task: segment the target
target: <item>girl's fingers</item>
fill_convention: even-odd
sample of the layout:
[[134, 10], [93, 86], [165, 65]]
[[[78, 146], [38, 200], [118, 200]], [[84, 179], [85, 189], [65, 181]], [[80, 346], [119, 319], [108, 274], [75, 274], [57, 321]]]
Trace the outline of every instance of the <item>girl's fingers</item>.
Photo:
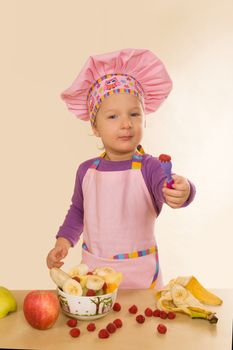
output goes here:
[[172, 175], [174, 181], [173, 188], [174, 189], [170, 189], [166, 187], [166, 180], [162, 189], [163, 194], [167, 204], [171, 207], [174, 208], [178, 208], [182, 206], [185, 202], [189, 196], [190, 192], [190, 185], [188, 181], [188, 180], [183, 177], [176, 175]]
[[58, 259], [57, 260], [62, 258], [63, 256], [62, 252], [60, 251], [58, 252], [56, 252], [54, 256], [56, 258], [54, 259]]
[[53, 249], [52, 249], [47, 258], [47, 266], [50, 268], [56, 267], [59, 268], [65, 263], [60, 260], [62, 259], [67, 255], [68, 251], [66, 248], [62, 247], [57, 247]]
[[53, 267], [61, 268], [60, 267], [65, 263], [61, 262], [54, 262]]
[[162, 190], [165, 196], [168, 196], [172, 198], [173, 197], [181, 197], [183, 195], [182, 191], [181, 191], [174, 189], [163, 188], [163, 190]]
[[55, 259], [59, 260], [63, 258], [67, 255], [67, 250], [64, 248], [58, 248], [60, 249], [55, 248], [54, 253], [53, 251]]
[[181, 203], [181, 199], [180, 198], [172, 197], [168, 196], [167, 198], [166, 196], [166, 202], [171, 204], [180, 205]]
[[166, 203], [168, 204], [168, 206], [174, 209], [176, 208], [180, 208], [180, 205], [172, 203], [168, 203], [170, 202]]
[[48, 268], [52, 268], [55, 267], [60, 268], [64, 263], [63, 262], [55, 261], [48, 261], [47, 266], [48, 264]]
[[188, 182], [176, 183], [174, 182], [172, 186], [172, 189], [170, 189], [167, 187], [167, 183], [165, 182], [163, 186], [163, 190], [166, 189], [171, 191], [171, 190], [175, 191], [173, 190], [182, 191], [186, 191], [187, 189], [188, 187], [189, 189], [189, 184]]
[[180, 198], [173, 197], [167, 196], [165, 198], [166, 202], [169, 206], [173, 208], [177, 208], [181, 206], [183, 202]]

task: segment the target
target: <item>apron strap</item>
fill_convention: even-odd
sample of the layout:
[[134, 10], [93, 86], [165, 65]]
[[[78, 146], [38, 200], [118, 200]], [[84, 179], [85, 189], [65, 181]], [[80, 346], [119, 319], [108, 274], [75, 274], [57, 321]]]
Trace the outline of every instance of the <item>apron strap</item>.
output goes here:
[[[146, 153], [141, 145], [138, 145], [135, 153], [132, 158], [132, 162], [131, 169], [136, 170], [140, 170], [142, 166], [141, 161], [142, 163], [142, 155]], [[99, 157], [99, 158], [94, 161], [90, 167], [90, 168], [95, 169], [97, 169], [100, 163], [102, 157], [103, 159], [106, 155], [106, 152], [103, 152]]]
[[142, 167], [142, 155], [145, 153], [143, 147], [140, 145], [138, 145], [135, 153], [132, 158], [132, 162], [131, 169], [136, 170], [140, 170]]

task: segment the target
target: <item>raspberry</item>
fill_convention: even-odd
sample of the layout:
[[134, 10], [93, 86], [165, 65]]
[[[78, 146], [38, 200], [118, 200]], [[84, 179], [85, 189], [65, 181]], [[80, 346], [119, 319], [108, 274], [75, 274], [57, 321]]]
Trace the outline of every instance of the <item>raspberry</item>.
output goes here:
[[67, 321], [67, 325], [70, 327], [76, 327], [77, 325], [77, 320], [75, 319], [70, 319]]
[[166, 162], [171, 160], [171, 157], [170, 156], [165, 154], [161, 154], [159, 157], [159, 160], [162, 162]]
[[94, 290], [90, 289], [88, 289], [86, 293], [86, 296], [95, 296], [96, 294], [96, 292]]
[[141, 324], [145, 322], [145, 317], [142, 315], [137, 315], [136, 317], [136, 321]]
[[109, 336], [109, 334], [106, 329], [101, 329], [98, 334], [99, 338], [108, 338]]
[[95, 323], [90, 323], [89, 325], [88, 323], [87, 329], [90, 333], [91, 332], [95, 331], [96, 328]]
[[71, 278], [73, 279], [80, 283], [80, 278], [78, 276], [75, 276]]
[[138, 309], [136, 305], [132, 305], [128, 310], [130, 313], [135, 314], [137, 313]]
[[156, 317], [160, 317], [160, 315], [161, 311], [158, 309], [157, 309], [153, 311], [153, 316]]
[[152, 316], [153, 312], [151, 308], [146, 308], [144, 312], [145, 316], [150, 317]]
[[168, 315], [167, 312], [163, 311], [161, 311], [160, 314], [160, 318], [165, 319], [169, 316]]
[[168, 311], [168, 319], [174, 319], [176, 316], [175, 312], [170, 311], [169, 313]]
[[167, 327], [165, 325], [161, 324], [160, 323], [157, 327], [157, 331], [161, 334], [165, 334], [167, 331]]
[[118, 312], [119, 311], [121, 310], [121, 305], [118, 303], [114, 303], [113, 308], [113, 310]]
[[80, 329], [78, 328], [72, 328], [69, 333], [70, 333], [71, 336], [75, 338], [78, 337], [79, 337], [80, 333]]
[[114, 333], [116, 330], [116, 325], [113, 323], [109, 323], [106, 327], [107, 331], [110, 333]]
[[119, 319], [115, 319], [113, 322], [117, 328], [121, 328], [122, 326], [122, 321]]

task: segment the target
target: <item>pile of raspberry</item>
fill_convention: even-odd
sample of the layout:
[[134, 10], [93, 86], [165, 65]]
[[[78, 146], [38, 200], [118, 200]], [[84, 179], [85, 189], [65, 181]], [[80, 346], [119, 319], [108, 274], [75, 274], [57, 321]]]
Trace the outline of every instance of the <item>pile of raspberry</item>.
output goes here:
[[[106, 328], [100, 329], [98, 333], [99, 338], [108, 338], [110, 334], [115, 333], [115, 331], [119, 328], [121, 328], [123, 324], [121, 320], [119, 319], [115, 319], [114, 321], [107, 324]], [[72, 328], [69, 333], [70, 333], [71, 336], [75, 338], [79, 337], [81, 333], [80, 329], [77, 327], [78, 323], [77, 319], [70, 319], [67, 321], [67, 325]], [[92, 332], [96, 331], [96, 327], [95, 323], [92, 322], [87, 325], [87, 331]]]
[[[167, 312], [156, 309], [154, 311], [150, 308], [149, 307], [144, 310], [144, 314], [145, 315], [139, 314], [136, 316], [136, 320], [139, 324], [143, 324], [145, 321], [145, 316], [148, 317], [152, 317], [152, 316], [156, 317], [160, 317], [162, 319], [167, 319], [167, 318], [171, 320], [175, 318], [176, 316], [177, 315], [173, 312]], [[161, 334], [165, 334], [167, 332], [167, 328], [164, 324], [160, 323], [157, 327], [157, 331]], [[130, 314], [137, 314], [138, 310], [137, 306], [136, 305], [132, 305], [128, 310]]]
[[[162, 311], [158, 309], [153, 310], [148, 307], [144, 310], [144, 314], [138, 314], [138, 309], [136, 305], [132, 305], [128, 310], [129, 313], [136, 315], [136, 320], [139, 324], [143, 324], [147, 318], [144, 317], [157, 317], [163, 319], [168, 319], [173, 320], [177, 315], [173, 312], [168, 312]], [[121, 319], [117, 318], [112, 322], [108, 323], [105, 328], [100, 329], [98, 333], [98, 337], [102, 339], [109, 338], [110, 335], [116, 332], [117, 329], [122, 327], [123, 323]], [[81, 333], [80, 329], [77, 327], [78, 321], [75, 319], [70, 319], [67, 321], [67, 325], [72, 328], [69, 333], [73, 337], [79, 337]], [[167, 333], [167, 326], [161, 323], [157, 325], [156, 329], [158, 333], [163, 334]], [[87, 331], [92, 332], [96, 331], [96, 324], [92, 322], [87, 325]], [[114, 311], [118, 312], [121, 310], [121, 306], [119, 303], [115, 303], [113, 307]]]

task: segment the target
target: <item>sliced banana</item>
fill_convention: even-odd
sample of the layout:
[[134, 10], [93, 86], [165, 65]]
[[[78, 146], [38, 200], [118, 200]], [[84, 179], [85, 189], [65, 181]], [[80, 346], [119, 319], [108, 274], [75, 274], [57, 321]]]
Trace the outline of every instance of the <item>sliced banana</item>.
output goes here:
[[160, 310], [168, 311], [173, 310], [177, 307], [176, 306], [173, 302], [172, 300], [168, 300], [165, 296], [162, 296], [157, 302], [157, 308]]
[[60, 269], [58, 268], [51, 268], [50, 271], [50, 275], [52, 279], [56, 284], [58, 287], [62, 288], [62, 287], [67, 279], [71, 278], [70, 277], [69, 275]]
[[120, 286], [118, 285], [122, 282], [123, 276], [122, 278], [122, 274], [121, 272], [117, 272], [115, 271], [107, 274], [103, 277], [106, 283], [109, 284], [114, 284], [118, 286]]
[[103, 277], [108, 274], [111, 273], [116, 272], [113, 268], [109, 267], [97, 267], [93, 272], [93, 274], [97, 275], [101, 277]]
[[171, 301], [173, 300], [172, 296], [171, 291], [164, 291], [162, 294], [162, 295], [166, 300]]
[[99, 276], [95, 275], [87, 275], [86, 283], [86, 287], [89, 289], [96, 290], [96, 291], [101, 289], [103, 286], [105, 282], [104, 279]]
[[80, 280], [80, 283], [83, 289], [86, 285], [86, 282], [89, 276], [90, 275], [86, 275], [82, 276], [79, 276]]
[[89, 268], [86, 264], [82, 263], [81, 264], [74, 266], [68, 271], [68, 275], [71, 277], [78, 276], [82, 276], [86, 275], [89, 270]]
[[66, 293], [76, 296], [81, 296], [83, 293], [82, 288], [80, 283], [75, 280], [71, 278], [67, 279], [62, 287], [63, 291]]
[[174, 303], [177, 307], [183, 306], [187, 306], [185, 300], [187, 298], [188, 294], [187, 290], [182, 286], [180, 285], [175, 284], [171, 289], [171, 293]]
[[190, 279], [190, 276], [179, 276], [179, 277], [175, 279], [175, 283], [183, 286], [184, 287], [187, 285]]
[[182, 286], [177, 284], [176, 284], [172, 287], [171, 292], [174, 304], [178, 307], [182, 307], [182, 306], [186, 307], [190, 306], [193, 307], [197, 307], [202, 308], [203, 306], [199, 301], [199, 300], [194, 297], [189, 291]]

